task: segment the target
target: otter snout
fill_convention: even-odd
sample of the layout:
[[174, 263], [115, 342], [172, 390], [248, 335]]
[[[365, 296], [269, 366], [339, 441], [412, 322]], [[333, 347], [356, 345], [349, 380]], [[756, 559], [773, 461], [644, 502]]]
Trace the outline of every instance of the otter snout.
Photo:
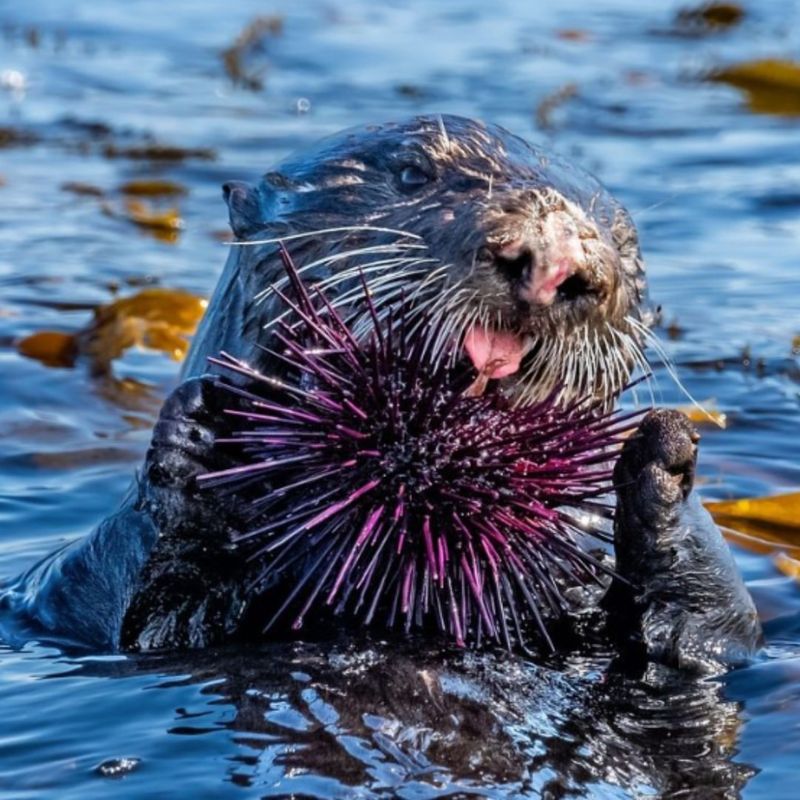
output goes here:
[[557, 303], [574, 304], [587, 301], [600, 304], [610, 293], [610, 271], [601, 268], [589, 258], [585, 242], [596, 238], [588, 231], [582, 236], [573, 216], [561, 210], [548, 214], [520, 234], [501, 233], [482, 250], [492, 261], [495, 269], [510, 285], [514, 299], [530, 306], [548, 307]]

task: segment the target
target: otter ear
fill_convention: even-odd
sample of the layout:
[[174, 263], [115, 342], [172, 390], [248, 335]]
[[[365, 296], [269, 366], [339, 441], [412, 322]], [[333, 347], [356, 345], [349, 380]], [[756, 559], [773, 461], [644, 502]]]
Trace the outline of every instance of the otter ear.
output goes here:
[[262, 211], [258, 187], [239, 181], [230, 181], [223, 184], [223, 197], [228, 206], [230, 226], [235, 236], [240, 239], [245, 238], [263, 226]]

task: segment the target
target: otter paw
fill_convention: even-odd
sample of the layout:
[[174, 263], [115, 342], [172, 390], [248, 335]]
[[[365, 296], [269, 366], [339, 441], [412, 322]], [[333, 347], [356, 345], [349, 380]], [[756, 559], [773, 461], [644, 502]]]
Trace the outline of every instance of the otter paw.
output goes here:
[[209, 374], [189, 379], [178, 386], [165, 401], [154, 429], [144, 468], [147, 479], [154, 486], [169, 488], [186, 488], [197, 475], [210, 470], [220, 460], [213, 444], [226, 425], [217, 379]]
[[604, 600], [612, 634], [644, 658], [695, 671], [714, 671], [742, 661], [753, 654], [759, 643], [760, 631], [756, 610], [723, 537], [693, 490], [699, 435], [684, 414], [673, 410], [655, 410], [646, 415], [637, 433], [626, 442], [614, 471], [617, 496], [614, 531], [617, 576]]
[[669, 409], [657, 409], [648, 413], [640, 425], [637, 433], [626, 442], [615, 469], [615, 482], [620, 500], [624, 503], [635, 504], [643, 514], [654, 504], [660, 506], [669, 506], [684, 500], [690, 495], [694, 485], [699, 435], [689, 419], [681, 412]]

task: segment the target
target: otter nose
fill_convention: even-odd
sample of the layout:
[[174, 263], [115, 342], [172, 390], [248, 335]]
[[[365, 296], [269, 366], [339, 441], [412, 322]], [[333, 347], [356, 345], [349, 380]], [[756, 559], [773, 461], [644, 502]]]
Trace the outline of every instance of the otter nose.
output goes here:
[[523, 239], [519, 239], [514, 241], [490, 248], [497, 268], [506, 278], [513, 282], [524, 282], [528, 280], [536, 264], [535, 253], [529, 242]]
[[550, 305], [556, 302], [573, 302], [584, 297], [597, 294], [597, 289], [593, 287], [583, 266], [584, 255], [577, 242], [565, 240], [539, 247], [529, 239], [521, 238], [493, 247], [492, 252], [496, 268], [510, 283], [521, 300], [540, 305]]

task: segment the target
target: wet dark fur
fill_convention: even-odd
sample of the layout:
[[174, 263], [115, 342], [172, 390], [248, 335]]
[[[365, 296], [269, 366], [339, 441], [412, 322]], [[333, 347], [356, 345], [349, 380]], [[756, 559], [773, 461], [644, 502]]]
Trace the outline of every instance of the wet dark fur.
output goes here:
[[[429, 306], [457, 283], [469, 289], [449, 315], [484, 310], [490, 323], [530, 335], [535, 342], [530, 357], [556, 346], [569, 363], [573, 331], [589, 331], [596, 346], [595, 369], [572, 374], [566, 393], [600, 392], [611, 404], [634, 366], [631, 353], [622, 353], [611, 329], [636, 341], [629, 319], [639, 319], [645, 284], [634, 229], [626, 213], [592, 177], [498, 128], [455, 117], [429, 118], [344, 132], [283, 163], [254, 187], [230, 183], [225, 189], [234, 233], [246, 243], [342, 226], [363, 228], [289, 241], [298, 265], [361, 247], [421, 242], [432, 261], [425, 269], [440, 268], [441, 279], [428, 285], [397, 266], [404, 289]], [[200, 646], [259, 636], [258, 616], [247, 602], [248, 567], [230, 542], [243, 528], [240, 502], [197, 490], [196, 475], [225, 466], [211, 444], [225, 427], [207, 371], [207, 357], [225, 350], [267, 373], [275, 368], [261, 347], [269, 335], [264, 329], [277, 313], [278, 301], [267, 290], [281, 273], [274, 243], [234, 246], [182, 373], [182, 384], [164, 405], [142, 470], [120, 510], [85, 539], [53, 554], [7, 587], [0, 601], [13, 615], [20, 640], [33, 635], [82, 641], [94, 648], [143, 650]], [[525, 273], [536, 266], [536, 253], [512, 266], [498, 254], [508, 240], [536, 241], [530, 231], [547, 211], [576, 213], [573, 242], [586, 243], [580, 270], [582, 292], [541, 308], [520, 300]], [[521, 402], [533, 398], [554, 375], [524, 373], [504, 379], [506, 391]], [[331, 292], [347, 293], [355, 278], [336, 283], [335, 271], [358, 256], [329, 263], [304, 276], [333, 281]], [[649, 559], [633, 568], [656, 583], [675, 566]], [[640, 525], [628, 512], [638, 501], [623, 492], [621, 524]], [[743, 601], [737, 573], [726, 568], [722, 580], [731, 582], [730, 596]], [[611, 620], [621, 630], [637, 625], [638, 617], [626, 610]], [[699, 549], [691, 558], [724, 559], [723, 551]], [[712, 598], [698, 594], [699, 609], [689, 604], [690, 613], [703, 612]], [[672, 527], [658, 515], [657, 528], [669, 539]], [[362, 226], [399, 229], [404, 235], [366, 229]], [[638, 530], [630, 529], [630, 541], [635, 552]], [[603, 359], [618, 358], [613, 369]], [[673, 656], [653, 649], [654, 657]]]

